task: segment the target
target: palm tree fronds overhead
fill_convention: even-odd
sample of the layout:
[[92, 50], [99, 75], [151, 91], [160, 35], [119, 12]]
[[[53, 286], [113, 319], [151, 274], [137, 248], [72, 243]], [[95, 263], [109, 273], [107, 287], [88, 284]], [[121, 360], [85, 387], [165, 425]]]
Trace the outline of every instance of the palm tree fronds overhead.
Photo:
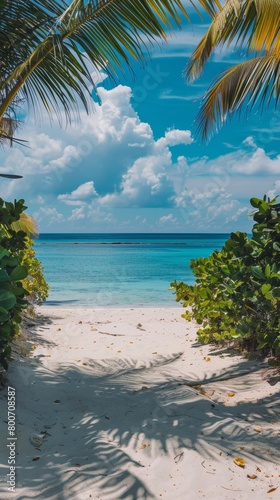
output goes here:
[[206, 11], [213, 19], [216, 15], [218, 11], [219, 12], [222, 8], [221, 2], [218, 0], [198, 0], [201, 5], [202, 6], [204, 11]]
[[280, 25], [280, 5], [278, 0], [243, 0], [239, 16], [237, 17], [236, 30], [240, 30], [240, 39], [242, 43], [248, 38], [248, 48], [253, 50], [270, 52], [278, 48], [280, 43], [279, 37]]
[[159, 39], [166, 40], [167, 30], [175, 26], [180, 26], [182, 16], [188, 16], [180, 0], [73, 0], [70, 5], [67, 1], [41, 0], [0, 1], [0, 120], [9, 110], [17, 96], [24, 98], [32, 108], [42, 105], [50, 115], [66, 116], [66, 121], [70, 122], [72, 117], [77, 116], [80, 102], [88, 112], [91, 104], [91, 88], [95, 88], [92, 76], [93, 68], [106, 71], [110, 77], [115, 77], [118, 70], [122, 71], [124, 64], [130, 67], [130, 57], [142, 61], [145, 57], [145, 43], [153, 44]]
[[201, 73], [205, 63], [211, 55], [216, 47], [226, 41], [231, 33], [232, 25], [237, 16], [240, 11], [240, 0], [229, 0], [221, 11], [216, 14], [209, 28], [199, 43], [192, 55], [186, 68], [185, 75], [187, 79], [191, 81], [197, 78]]
[[[92, 105], [92, 88], [97, 93], [92, 75], [94, 69], [106, 71], [109, 77], [115, 79], [119, 72], [124, 72], [124, 66], [131, 68], [131, 58], [144, 63], [148, 48], [160, 40], [166, 41], [168, 30], [181, 26], [182, 17], [190, 19], [181, 0], [75, 0], [71, 2], [64, 0], [0, 0], [0, 121], [7, 116], [15, 119], [24, 101], [37, 113], [42, 106], [51, 117], [56, 114], [60, 123], [71, 123], [72, 119], [78, 117], [81, 103], [88, 113]], [[223, 9], [219, 0], [189, 0], [190, 5], [199, 13], [199, 6], [213, 18]]]
[[203, 98], [202, 107], [197, 119], [203, 138], [208, 136], [212, 127], [216, 124], [217, 128], [225, 122], [227, 116], [235, 111], [240, 109], [243, 104], [248, 104], [247, 109], [253, 106], [258, 98], [269, 103], [273, 98], [278, 105], [280, 84], [279, 75], [280, 43], [280, 0], [226, 0], [223, 5], [215, 14], [207, 31], [193, 52], [185, 71], [186, 78], [191, 81], [200, 76], [206, 62], [211, 56], [216, 47], [233, 44], [235, 47], [246, 48], [247, 55], [256, 56], [223, 72], [218, 79], [210, 88]]
[[268, 52], [280, 50], [280, 2], [273, 0], [228, 0], [220, 11], [215, 15], [209, 28], [199, 43], [192, 55], [186, 69], [186, 77], [190, 80], [197, 78], [200, 74], [205, 63], [218, 45], [229, 44], [234, 43], [241, 46], [246, 45], [249, 50], [254, 50], [258, 52], [264, 50]]
[[243, 103], [247, 103], [247, 109], [251, 109], [259, 100], [262, 104], [269, 103], [273, 98], [278, 105], [280, 94], [280, 58], [279, 54], [273, 54], [252, 59], [231, 67], [221, 74], [219, 79], [209, 90], [205, 95], [203, 99], [203, 104], [197, 119], [199, 131], [204, 139], [208, 137], [214, 124], [219, 127], [223, 124], [227, 117], [227, 115], [239, 110]]

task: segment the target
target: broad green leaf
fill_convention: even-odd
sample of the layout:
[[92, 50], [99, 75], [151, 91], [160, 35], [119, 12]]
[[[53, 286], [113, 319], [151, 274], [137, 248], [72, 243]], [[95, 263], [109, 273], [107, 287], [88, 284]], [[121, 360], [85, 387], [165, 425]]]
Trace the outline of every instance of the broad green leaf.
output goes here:
[[10, 292], [6, 290], [1, 290], [1, 287], [0, 289], [0, 307], [1, 307], [8, 310], [12, 309], [16, 303], [16, 299], [15, 295]]
[[3, 308], [1, 308], [0, 317], [0, 324], [5, 322], [9, 320], [10, 317], [8, 311]]
[[265, 274], [266, 278], [269, 278], [271, 273], [271, 268], [269, 264], [267, 264], [265, 268]]
[[271, 290], [271, 285], [269, 284], [264, 284], [261, 286], [261, 290], [264, 296], [265, 295]]
[[10, 281], [10, 278], [6, 270], [4, 269], [0, 269], [0, 283], [3, 282]]
[[250, 204], [255, 208], [259, 208], [259, 207], [261, 204], [263, 200], [256, 198], [251, 198], [250, 200]]
[[263, 274], [262, 270], [260, 266], [251, 266], [251, 268], [253, 276], [254, 276], [259, 279], [264, 279], [265, 277], [264, 272]]
[[1, 245], [0, 247], [0, 261], [2, 260], [4, 256], [9, 256], [9, 252], [4, 248]]
[[13, 270], [10, 276], [11, 280], [14, 281], [19, 281], [24, 279], [29, 275], [25, 266], [21, 266], [19, 265]]
[[277, 251], [280, 251], [280, 244], [278, 242], [274, 242], [273, 245], [273, 249]]
[[207, 288], [202, 288], [200, 292], [200, 296], [205, 299], [209, 298], [209, 296], [211, 296], [210, 290]]

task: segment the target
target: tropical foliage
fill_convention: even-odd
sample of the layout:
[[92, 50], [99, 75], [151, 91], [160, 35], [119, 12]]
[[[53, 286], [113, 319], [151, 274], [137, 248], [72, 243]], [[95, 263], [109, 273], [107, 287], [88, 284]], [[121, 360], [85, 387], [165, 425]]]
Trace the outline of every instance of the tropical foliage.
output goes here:
[[[17, 121], [15, 120], [22, 105], [26, 102], [38, 112], [38, 106], [42, 105], [50, 116], [56, 115], [61, 123], [65, 117], [67, 123], [79, 115], [80, 104], [88, 111], [92, 108], [91, 88], [97, 93], [92, 75], [94, 69], [104, 71], [113, 78], [126, 66], [130, 66], [130, 58], [144, 62], [147, 48], [160, 40], [166, 40], [167, 30], [175, 26], [180, 26], [182, 16], [188, 16], [184, 7], [180, 0], [74, 0], [70, 2], [63, 0], [0, 0], [0, 133], [3, 138], [13, 138]], [[214, 13], [215, 0], [198, 0], [209, 13]]]
[[25, 214], [24, 200], [15, 201], [14, 203], [4, 202], [0, 197], [0, 367], [7, 369], [8, 361], [11, 351], [11, 341], [19, 331], [19, 327], [22, 320], [22, 314], [24, 310], [31, 307], [35, 304], [41, 304], [47, 297], [49, 288], [44, 278], [42, 265], [36, 257], [33, 247], [33, 242], [27, 235], [36, 233], [36, 225], [31, 217]]
[[271, 200], [264, 197], [263, 199], [251, 198], [251, 205], [257, 209], [253, 214], [254, 224], [251, 238], [245, 233], [237, 232], [232, 234], [220, 251], [216, 250], [210, 257], [191, 260], [191, 266], [197, 281], [193, 286], [175, 282], [170, 285], [176, 293], [176, 301], [183, 301], [183, 306], [188, 308], [183, 316], [188, 320], [194, 319], [200, 326], [198, 333], [199, 339], [205, 343], [211, 342], [224, 343], [232, 340], [240, 348], [259, 349], [266, 353], [270, 351], [274, 354], [280, 354], [280, 204], [275, 199]]
[[227, 0], [221, 4], [218, 0], [210, 4], [216, 3], [213, 13], [208, 11], [212, 19], [210, 26], [194, 51], [186, 69], [186, 77], [190, 80], [197, 78], [201, 73], [205, 63], [217, 47], [232, 44], [240, 48], [246, 48], [248, 59], [227, 69], [218, 76], [204, 96], [201, 108], [198, 117], [198, 125], [203, 138], [207, 138], [214, 124], [217, 128], [224, 123], [227, 117], [245, 105], [247, 110], [252, 108], [256, 104], [264, 106], [273, 101], [278, 104], [280, 93], [280, 0]]
[[26, 248], [19, 253], [21, 265], [25, 266], [27, 270], [27, 276], [22, 282], [23, 286], [28, 293], [29, 310], [33, 309], [33, 305], [41, 305], [46, 300], [48, 296], [49, 286], [46, 281], [44, 275], [44, 269], [41, 262], [37, 259], [35, 250], [34, 249], [34, 243], [32, 239], [26, 236], [25, 240], [26, 244]]
[[15, 231], [23, 231], [30, 236], [37, 237], [38, 235], [38, 227], [36, 221], [29, 215], [25, 212], [21, 212], [19, 219], [11, 223], [11, 228]]
[[20, 215], [25, 208], [23, 199], [12, 203], [6, 203], [0, 198], [0, 297], [0, 366], [7, 369], [7, 361], [11, 352], [10, 342], [18, 332], [22, 311], [27, 307], [28, 303], [26, 297], [28, 293], [24, 288], [22, 284], [22, 280], [27, 278], [28, 274], [27, 268], [21, 264], [18, 254], [26, 249], [26, 243], [25, 238], [27, 234], [23, 231], [14, 231], [11, 227], [12, 223], [20, 218]]

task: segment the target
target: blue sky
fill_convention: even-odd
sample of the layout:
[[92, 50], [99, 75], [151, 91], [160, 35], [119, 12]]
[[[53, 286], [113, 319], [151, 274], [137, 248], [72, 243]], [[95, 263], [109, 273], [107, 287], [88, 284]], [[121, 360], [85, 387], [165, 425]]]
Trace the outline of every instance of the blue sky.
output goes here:
[[261, 114], [258, 109], [246, 116], [244, 112], [239, 119], [234, 118], [207, 143], [202, 143], [196, 132], [194, 120], [199, 108], [200, 97], [216, 74], [238, 60], [235, 50], [218, 51], [207, 65], [201, 79], [188, 85], [181, 76], [189, 56], [207, 27], [203, 21], [195, 24], [184, 23], [183, 29], [172, 34], [167, 45], [162, 45], [154, 50], [144, 69], [134, 62], [135, 79], [128, 73], [113, 84], [104, 76], [96, 75], [101, 103], [95, 105], [95, 112], [89, 117], [81, 110], [81, 122], [66, 129], [60, 129], [56, 123], [50, 124], [47, 117], [42, 116], [39, 123], [28, 115], [19, 136], [29, 142], [29, 148], [15, 146], [11, 149], [5, 148], [0, 151], [1, 172], [21, 173], [25, 178], [16, 181], [0, 180], [0, 194], [4, 199], [25, 198], [29, 212], [38, 221], [40, 232], [228, 232], [238, 230], [250, 231], [252, 223], [247, 214], [250, 210], [249, 199], [253, 196], [261, 197], [266, 193], [272, 195], [280, 193], [280, 180], [279, 111], [267, 110]]

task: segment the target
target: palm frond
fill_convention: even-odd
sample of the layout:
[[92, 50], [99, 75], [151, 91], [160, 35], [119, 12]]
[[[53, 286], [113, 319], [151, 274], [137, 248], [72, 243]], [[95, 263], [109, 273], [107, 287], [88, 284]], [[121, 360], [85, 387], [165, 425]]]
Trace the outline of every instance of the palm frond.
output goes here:
[[277, 49], [280, 44], [280, 39], [279, 35], [280, 31], [280, 0], [244, 0], [241, 3], [241, 9], [236, 21], [235, 30], [235, 34], [239, 33], [238, 39], [242, 44], [247, 43], [249, 50], [255, 50], [259, 52], [263, 50], [267, 52], [270, 52]]
[[[5, 114], [18, 94], [29, 100], [31, 106], [43, 105], [50, 114], [65, 111], [68, 122], [72, 114], [77, 115], [79, 99], [88, 112], [91, 97], [89, 88], [95, 87], [91, 74], [82, 52], [84, 51], [94, 68], [104, 70], [111, 76], [115, 76], [118, 70], [122, 70], [124, 63], [130, 67], [130, 56], [143, 62], [145, 55], [145, 42], [153, 44], [159, 39], [166, 40], [166, 30], [174, 26], [180, 26], [181, 20], [180, 14], [188, 16], [180, 0], [74, 0], [70, 5], [62, 0], [58, 8], [57, 2], [48, 0], [47, 5], [48, 11], [43, 9], [44, 1], [26, 0], [25, 4], [31, 7], [31, 15], [28, 19], [28, 9], [21, 0], [17, 2], [10, 2], [13, 21], [20, 15], [27, 16], [26, 30], [22, 28], [21, 36], [9, 41], [9, 48], [20, 49], [16, 64], [12, 65], [10, 59], [4, 78], [0, 77], [0, 120]], [[8, 30], [13, 31], [8, 19], [0, 21], [0, 40], [6, 23]], [[2, 5], [7, 3], [0, 0], [0, 14]], [[14, 4], [20, 7], [18, 12]], [[34, 16], [38, 9], [38, 17]]]
[[5, 137], [13, 136], [15, 131], [18, 127], [18, 123], [13, 119], [9, 117], [3, 117], [1, 121], [0, 122], [0, 132], [1, 136]]
[[262, 56], [248, 60], [240, 64], [234, 66], [221, 73], [217, 82], [208, 90], [203, 99], [203, 103], [197, 118], [198, 125], [198, 129], [204, 139], [208, 137], [215, 123], [217, 128], [221, 127], [225, 121], [228, 115], [238, 111], [246, 102], [247, 106], [247, 110], [252, 108], [258, 100], [262, 105], [269, 104], [273, 98], [277, 106], [280, 95], [280, 54], [276, 53]]
[[198, 0], [201, 5], [203, 8], [207, 13], [209, 15], [213, 18], [216, 16], [217, 12], [221, 11], [222, 7], [222, 5], [220, 1], [218, 0]]
[[37, 237], [38, 235], [38, 227], [36, 222], [31, 216], [24, 212], [20, 215], [20, 220], [16, 221], [11, 224], [12, 229], [17, 232], [19, 231], [23, 231], [29, 236]]
[[185, 73], [185, 77], [190, 81], [196, 79], [201, 73], [205, 63], [209, 58], [216, 47], [227, 40], [231, 32], [232, 26], [238, 16], [241, 7], [240, 0], [229, 0], [221, 10], [215, 16], [209, 28], [194, 51], [186, 68]]
[[233, 43], [239, 46], [246, 46], [248, 52], [250, 51], [271, 53], [280, 50], [280, 0], [228, 0], [220, 11], [215, 15], [209, 28], [199, 43], [192, 55], [185, 71], [186, 78], [191, 81], [198, 77], [201, 73], [205, 63], [218, 45], [230, 44]]
[[[15, 116], [17, 99], [27, 100], [28, 104], [38, 112], [42, 104], [50, 115], [57, 115], [61, 124], [64, 116], [67, 124], [79, 115], [79, 102], [88, 112], [92, 103], [90, 88], [95, 88], [88, 62], [97, 70], [105, 70], [110, 77], [114, 79], [120, 71], [124, 71], [124, 65], [131, 68], [130, 58], [144, 62], [147, 45], [152, 45], [160, 40], [166, 40], [168, 30], [181, 24], [181, 16], [189, 17], [180, 0], [74, 0], [70, 3], [65, 0], [17, 0], [0, 0], [0, 119], [12, 111]], [[213, 18], [222, 7], [219, 0], [198, 0], [199, 5]], [[199, 12], [195, 1], [190, 0], [190, 4]]]

